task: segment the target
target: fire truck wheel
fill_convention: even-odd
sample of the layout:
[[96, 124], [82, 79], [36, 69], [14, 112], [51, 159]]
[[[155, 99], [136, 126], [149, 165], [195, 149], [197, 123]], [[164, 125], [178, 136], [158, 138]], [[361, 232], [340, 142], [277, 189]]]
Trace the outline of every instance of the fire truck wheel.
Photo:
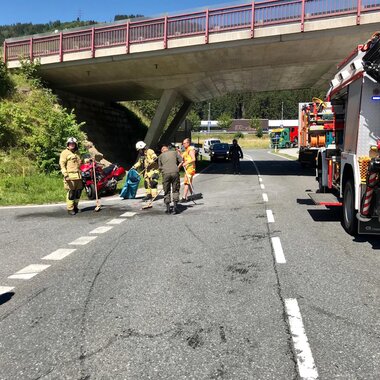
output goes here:
[[318, 173], [318, 192], [321, 193], [326, 193], [328, 188], [327, 187], [322, 185], [322, 173]]
[[353, 180], [351, 179], [347, 181], [344, 189], [343, 204], [343, 224], [345, 229], [349, 234], [353, 236], [357, 234], [357, 221], [355, 207], [355, 194]]

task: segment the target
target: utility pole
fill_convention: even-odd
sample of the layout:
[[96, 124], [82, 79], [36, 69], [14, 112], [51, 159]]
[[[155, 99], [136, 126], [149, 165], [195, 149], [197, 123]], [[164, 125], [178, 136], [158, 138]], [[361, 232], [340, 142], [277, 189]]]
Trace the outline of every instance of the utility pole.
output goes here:
[[283, 126], [283, 101], [282, 101], [281, 116], [281, 126]]
[[209, 101], [208, 106], [208, 134], [210, 134], [211, 121], [210, 114], [210, 108], [211, 104]]

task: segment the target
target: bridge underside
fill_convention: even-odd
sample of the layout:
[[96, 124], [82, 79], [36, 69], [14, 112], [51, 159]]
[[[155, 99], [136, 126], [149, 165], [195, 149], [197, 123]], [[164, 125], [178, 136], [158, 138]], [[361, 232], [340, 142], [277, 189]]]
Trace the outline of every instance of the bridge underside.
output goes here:
[[159, 99], [165, 90], [174, 90], [183, 100], [193, 102], [202, 101], [223, 95], [229, 92], [246, 91], [263, 91], [307, 88], [315, 86], [326, 86], [336, 71], [336, 65], [350, 53], [357, 44], [365, 42], [376, 29], [380, 28], [380, 23], [311, 32], [290, 34], [259, 38], [208, 44], [130, 54], [116, 55], [92, 59], [75, 60], [41, 66], [41, 74], [54, 88], [71, 92], [79, 95], [104, 101], [119, 101], [149, 99]]

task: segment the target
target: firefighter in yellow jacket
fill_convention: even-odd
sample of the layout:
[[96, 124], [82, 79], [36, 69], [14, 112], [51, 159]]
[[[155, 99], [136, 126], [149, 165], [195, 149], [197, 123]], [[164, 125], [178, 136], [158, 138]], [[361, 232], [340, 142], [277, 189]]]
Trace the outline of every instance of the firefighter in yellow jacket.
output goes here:
[[60, 157], [60, 166], [64, 179], [64, 187], [67, 192], [66, 198], [67, 210], [70, 215], [74, 215], [79, 211], [78, 206], [79, 201], [81, 194], [83, 186], [80, 169], [81, 161], [80, 156], [77, 154], [78, 146], [77, 138], [71, 137], [67, 141], [67, 148], [61, 152]]
[[157, 196], [157, 189], [159, 177], [159, 171], [156, 153], [151, 149], [147, 148], [146, 144], [142, 141], [138, 141], [136, 144], [136, 148], [139, 153], [137, 161], [133, 167], [135, 169], [139, 171], [140, 170], [144, 169], [144, 186], [146, 190], [146, 195], [143, 199], [144, 202]]

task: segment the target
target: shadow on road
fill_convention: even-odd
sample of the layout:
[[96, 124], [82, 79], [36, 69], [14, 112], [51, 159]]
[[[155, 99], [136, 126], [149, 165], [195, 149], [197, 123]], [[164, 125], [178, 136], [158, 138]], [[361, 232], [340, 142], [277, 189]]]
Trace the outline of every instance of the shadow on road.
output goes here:
[[[240, 161], [241, 171], [241, 175], [257, 175], [256, 166], [261, 175], [282, 176], [315, 176], [315, 169], [311, 168], [302, 168], [300, 164], [296, 161], [292, 161], [278, 160], [274, 161], [270, 160], [255, 160], [255, 165], [253, 165], [251, 161]], [[209, 174], [233, 174], [233, 168], [232, 163], [227, 161], [228, 162], [216, 162], [211, 165], [203, 172]]]
[[5, 293], [1, 295], [0, 296], [0, 306], [4, 304], [10, 300], [11, 300], [15, 293], [13, 292], [9, 292]]
[[342, 220], [342, 211], [341, 207], [329, 207], [331, 208], [321, 209], [311, 209], [307, 210], [312, 218], [315, 222], [341, 222]]

